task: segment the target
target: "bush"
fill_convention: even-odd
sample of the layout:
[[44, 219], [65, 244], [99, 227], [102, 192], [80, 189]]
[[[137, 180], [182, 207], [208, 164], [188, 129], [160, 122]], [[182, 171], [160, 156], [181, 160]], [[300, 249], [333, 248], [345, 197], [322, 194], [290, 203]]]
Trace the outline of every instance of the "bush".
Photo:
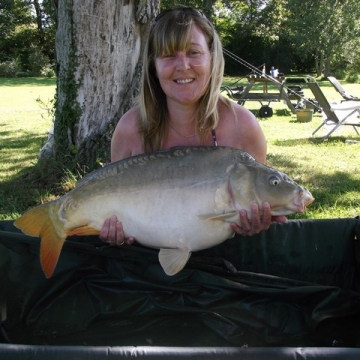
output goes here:
[[7, 61], [0, 63], [0, 77], [10, 77], [8, 78], [16, 77], [19, 72], [21, 72], [21, 69], [17, 61], [15, 60], [10, 60], [12, 61]]
[[47, 64], [41, 69], [40, 74], [43, 77], [51, 78], [56, 76], [55, 72], [51, 66], [49, 65], [51, 64]]
[[346, 81], [350, 83], [358, 83], [359, 81], [359, 77], [357, 72], [353, 71], [349, 72], [346, 76]]
[[346, 76], [346, 70], [344, 69], [337, 69], [333, 71], [332, 74], [334, 76], [338, 79], [344, 79]]

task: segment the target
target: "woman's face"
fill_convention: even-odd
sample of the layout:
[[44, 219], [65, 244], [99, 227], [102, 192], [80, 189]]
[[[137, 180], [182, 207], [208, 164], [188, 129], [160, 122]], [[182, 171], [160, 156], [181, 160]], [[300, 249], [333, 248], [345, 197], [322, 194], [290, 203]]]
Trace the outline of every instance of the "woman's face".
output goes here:
[[211, 54], [205, 37], [199, 28], [194, 26], [191, 36], [191, 44], [189, 49], [175, 52], [170, 54], [165, 53], [155, 59], [156, 74], [163, 90], [167, 97], [168, 105], [172, 102], [187, 105], [192, 105], [197, 103], [199, 99], [203, 96], [209, 83], [211, 72]]

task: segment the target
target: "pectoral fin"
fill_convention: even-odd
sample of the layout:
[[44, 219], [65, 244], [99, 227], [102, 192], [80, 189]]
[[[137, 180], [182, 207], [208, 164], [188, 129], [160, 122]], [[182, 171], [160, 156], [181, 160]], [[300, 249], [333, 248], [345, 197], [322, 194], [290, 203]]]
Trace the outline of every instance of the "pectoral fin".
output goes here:
[[203, 215], [199, 215], [200, 218], [206, 221], [211, 220], [218, 220], [228, 222], [238, 222], [239, 220], [239, 213], [236, 211], [231, 211], [233, 212], [229, 212], [222, 214], [217, 214]]
[[167, 275], [172, 276], [176, 274], [182, 270], [186, 264], [191, 255], [191, 251], [180, 249], [160, 249], [159, 254], [159, 261], [164, 270]]

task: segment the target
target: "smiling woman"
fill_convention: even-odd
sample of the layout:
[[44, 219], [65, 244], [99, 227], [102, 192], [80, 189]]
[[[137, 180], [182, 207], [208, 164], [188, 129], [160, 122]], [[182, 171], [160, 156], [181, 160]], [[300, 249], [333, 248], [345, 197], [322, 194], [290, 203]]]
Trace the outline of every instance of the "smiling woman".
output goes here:
[[[138, 105], [125, 113], [118, 123], [112, 138], [111, 147], [111, 158], [113, 162], [132, 156], [156, 150], [168, 149], [175, 146], [225, 146], [243, 150], [249, 153], [260, 163], [266, 163], [266, 141], [258, 122], [253, 114], [241, 106], [231, 102], [220, 94], [220, 88], [223, 80], [224, 62], [222, 47], [219, 37], [210, 21], [198, 10], [190, 8], [178, 8], [162, 12], [152, 24], [144, 51], [142, 80]], [[249, 212], [239, 211], [238, 221], [232, 223], [233, 230], [240, 234], [252, 235], [269, 228], [272, 219], [269, 203], [264, 203], [261, 210], [256, 203]], [[106, 220], [100, 234], [101, 239], [112, 244], [122, 245], [125, 241], [129, 244], [135, 241], [133, 237], [125, 238], [121, 223], [114, 216]], [[284, 216], [272, 220], [285, 221]]]

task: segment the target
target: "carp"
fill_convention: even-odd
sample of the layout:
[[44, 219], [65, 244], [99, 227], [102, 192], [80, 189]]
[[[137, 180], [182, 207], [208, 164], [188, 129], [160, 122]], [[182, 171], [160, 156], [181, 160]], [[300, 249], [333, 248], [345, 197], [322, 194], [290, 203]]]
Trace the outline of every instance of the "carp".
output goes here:
[[186, 264], [192, 252], [197, 251], [217, 245], [234, 235], [230, 222], [239, 223], [239, 210], [245, 209], [251, 217], [251, 203], [257, 203], [261, 209], [263, 202], [269, 202], [272, 215], [286, 215], [297, 212], [304, 212], [306, 208], [314, 199], [309, 191], [292, 180], [284, 173], [260, 163], [247, 153], [241, 150], [228, 147], [179, 147], [130, 157], [111, 164], [90, 173], [78, 182], [74, 189], [59, 198], [29, 210], [14, 222], [15, 226], [22, 230], [26, 235], [41, 237], [40, 253], [41, 265], [47, 279], [52, 276], [59, 258], [62, 247], [67, 237], [73, 235], [98, 235], [106, 218], [116, 215], [123, 225], [125, 236], [132, 236], [141, 244], [148, 247], [159, 249], [159, 261], [166, 274], [173, 275], [181, 271]]

